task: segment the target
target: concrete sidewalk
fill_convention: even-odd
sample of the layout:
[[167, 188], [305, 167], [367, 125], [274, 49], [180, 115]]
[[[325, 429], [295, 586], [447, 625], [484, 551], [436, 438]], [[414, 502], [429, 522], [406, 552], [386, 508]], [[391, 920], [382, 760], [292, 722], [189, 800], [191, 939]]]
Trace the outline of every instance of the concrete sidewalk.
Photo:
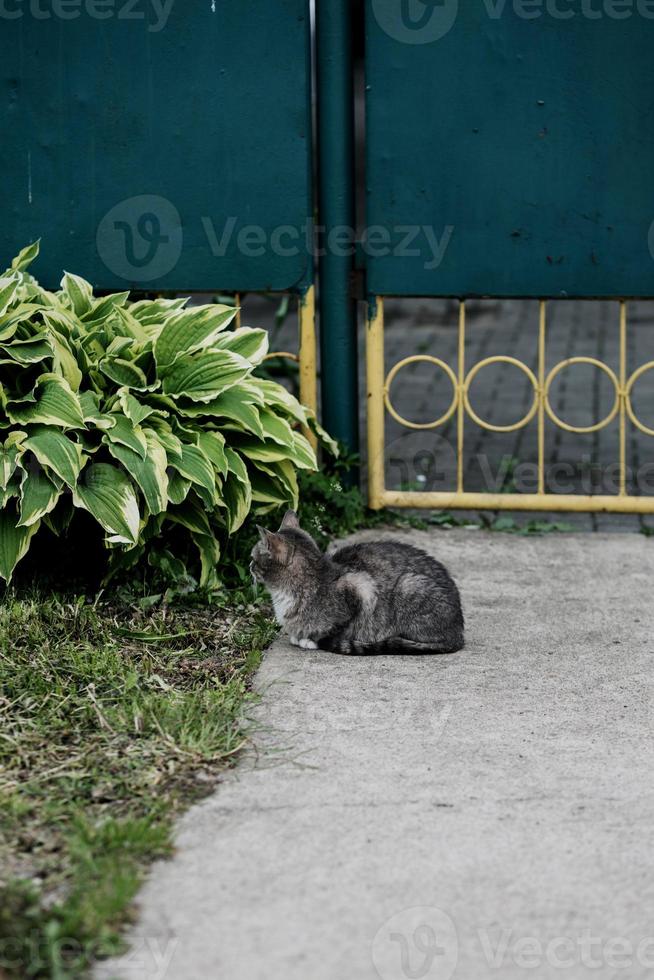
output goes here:
[[525, 978], [637, 978], [654, 976], [654, 748], [652, 743], [654, 542], [637, 535], [554, 535], [530, 539], [474, 530], [401, 534], [445, 561], [461, 586], [467, 622], [467, 648], [458, 655], [429, 658], [343, 658], [320, 652], [303, 652], [278, 641], [267, 654], [256, 682], [264, 697], [258, 712], [257, 756], [245, 760], [212, 797], [189, 812], [180, 825], [175, 859], [156, 865], [142, 893], [131, 955], [98, 969], [97, 977], [181, 980], [471, 980]]

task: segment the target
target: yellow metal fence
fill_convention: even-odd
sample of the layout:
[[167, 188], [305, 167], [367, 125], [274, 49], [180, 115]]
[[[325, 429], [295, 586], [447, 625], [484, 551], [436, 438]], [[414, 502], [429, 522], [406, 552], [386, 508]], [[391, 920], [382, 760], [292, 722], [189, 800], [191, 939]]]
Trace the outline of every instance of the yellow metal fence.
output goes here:
[[[627, 377], [627, 302], [619, 303], [619, 367], [617, 373], [605, 363], [593, 357], [569, 357], [546, 371], [547, 319], [547, 301], [539, 301], [538, 360], [536, 373], [523, 362], [509, 355], [492, 355], [468, 367], [465, 362], [466, 306], [463, 300], [459, 305], [457, 370], [436, 356], [417, 354], [400, 360], [386, 374], [384, 351], [384, 301], [379, 296], [371, 307], [366, 337], [368, 480], [370, 507], [377, 509], [386, 506], [447, 509], [479, 509], [535, 511], [575, 511], [654, 514], [654, 496], [635, 496], [627, 493], [626, 466], [626, 432], [628, 420], [644, 434], [654, 436], [654, 430], [640, 421], [634, 411], [631, 399], [633, 386], [643, 374], [654, 368], [654, 361], [646, 362]], [[619, 489], [617, 494], [569, 494], [545, 492], [545, 430], [547, 417], [558, 427], [572, 433], [592, 433], [607, 426], [617, 418], [619, 427], [618, 471]], [[534, 493], [467, 492], [464, 486], [464, 433], [466, 416], [483, 429], [495, 432], [510, 432], [526, 427], [535, 419], [538, 429], [538, 490]], [[387, 490], [385, 480], [385, 426], [386, 412], [407, 429], [437, 430], [456, 415], [456, 488], [449, 492]], [[603, 419], [589, 426], [574, 426], [558, 418], [551, 405], [549, 396], [552, 383], [561, 371], [574, 364], [592, 364], [607, 375], [614, 387], [614, 400], [611, 409]], [[483, 368], [494, 363], [512, 364], [525, 374], [533, 389], [533, 402], [523, 418], [509, 425], [497, 425], [480, 418], [471, 406], [469, 392], [472, 381]], [[390, 395], [391, 383], [404, 366], [418, 362], [425, 362], [438, 366], [452, 385], [452, 398], [446, 411], [432, 422], [414, 423], [400, 415], [393, 405]]]

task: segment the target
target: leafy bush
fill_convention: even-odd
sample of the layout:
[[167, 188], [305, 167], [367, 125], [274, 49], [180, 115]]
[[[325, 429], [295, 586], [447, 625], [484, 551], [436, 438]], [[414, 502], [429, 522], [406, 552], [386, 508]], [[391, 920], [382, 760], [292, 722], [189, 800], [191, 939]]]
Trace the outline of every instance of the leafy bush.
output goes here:
[[315, 469], [315, 452], [297, 426], [311, 427], [327, 444], [331, 442], [310, 413], [280, 385], [252, 373], [268, 351], [267, 332], [252, 328], [228, 329], [237, 312], [235, 308], [216, 304], [185, 308], [188, 300], [160, 298], [129, 303], [127, 292], [96, 298], [86, 280], [66, 273], [56, 294], [45, 290], [25, 270], [38, 253], [38, 242], [23, 250], [0, 280], [0, 576], [7, 582], [41, 526], [64, 535], [77, 509], [88, 511], [104, 532], [113, 570], [135, 563], [147, 550], [150, 560], [179, 566], [179, 558], [165, 548], [171, 528], [181, 529], [198, 551], [202, 586], [215, 586], [220, 536], [236, 532], [252, 509], [258, 513], [298, 503], [297, 469]]

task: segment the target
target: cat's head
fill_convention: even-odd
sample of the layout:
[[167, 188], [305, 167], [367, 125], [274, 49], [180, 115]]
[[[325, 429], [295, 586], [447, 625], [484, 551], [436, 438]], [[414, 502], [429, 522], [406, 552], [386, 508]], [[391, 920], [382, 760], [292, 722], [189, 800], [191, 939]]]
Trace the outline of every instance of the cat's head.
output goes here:
[[285, 515], [277, 532], [273, 532], [257, 525], [260, 539], [253, 549], [251, 556], [250, 570], [255, 581], [262, 582], [268, 589], [281, 588], [292, 590], [300, 587], [316, 562], [323, 556], [310, 535], [301, 529], [296, 513], [289, 510]]

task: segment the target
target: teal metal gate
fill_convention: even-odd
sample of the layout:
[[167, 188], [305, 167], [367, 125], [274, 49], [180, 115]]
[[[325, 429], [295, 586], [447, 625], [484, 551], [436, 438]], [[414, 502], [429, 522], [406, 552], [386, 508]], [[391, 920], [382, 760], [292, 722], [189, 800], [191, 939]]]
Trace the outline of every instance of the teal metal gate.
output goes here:
[[207, 0], [201, 3], [173, 2], [60, 3], [56, 0], [20, 4], [7, 0], [0, 15], [0, 77], [4, 95], [0, 105], [3, 217], [0, 240], [4, 256], [40, 236], [43, 244], [35, 272], [48, 287], [59, 283], [63, 266], [84, 276], [99, 289], [176, 290], [306, 290], [313, 282], [311, 235], [313, 212], [311, 169], [311, 56], [308, 0]]
[[[636, 415], [631, 401], [635, 383], [654, 367], [654, 360], [633, 368], [629, 366], [628, 298], [654, 296], [654, 11], [651, 4], [567, 1], [562, 3], [513, 0], [366, 0], [366, 67], [367, 227], [370, 240], [363, 248], [369, 304], [367, 363], [369, 492], [371, 505], [539, 510], [654, 512], [654, 497], [629, 495], [625, 447], [629, 426], [654, 434]], [[468, 421], [493, 432], [510, 432], [533, 425], [537, 434], [537, 487], [530, 493], [467, 492], [464, 483], [464, 431]], [[459, 300], [458, 351], [455, 363], [444, 362], [438, 351], [411, 355], [386, 370], [384, 343], [384, 296], [448, 296]], [[409, 429], [436, 430], [452, 420], [456, 435], [456, 471], [451, 491], [388, 491], [385, 481], [385, 424], [388, 416]], [[547, 493], [545, 466], [548, 430], [556, 428], [578, 433], [595, 432], [616, 425], [618, 493], [602, 495]], [[606, 297], [620, 301], [614, 321], [620, 362], [613, 367], [595, 357], [571, 357], [552, 365], [548, 355], [547, 298]], [[471, 297], [526, 297], [540, 301], [531, 367], [506, 350], [467, 364], [465, 299]], [[574, 426], [557, 416], [550, 399], [550, 386], [561, 371], [574, 364], [593, 365], [608, 378], [615, 395], [609, 414], [588, 426]], [[477, 416], [469, 400], [470, 385], [479, 372], [494, 362], [519, 368], [533, 390], [525, 415], [502, 426]], [[400, 369], [424, 361], [439, 371], [452, 395], [445, 413], [419, 424], [402, 417], [392, 403], [391, 386]]]

